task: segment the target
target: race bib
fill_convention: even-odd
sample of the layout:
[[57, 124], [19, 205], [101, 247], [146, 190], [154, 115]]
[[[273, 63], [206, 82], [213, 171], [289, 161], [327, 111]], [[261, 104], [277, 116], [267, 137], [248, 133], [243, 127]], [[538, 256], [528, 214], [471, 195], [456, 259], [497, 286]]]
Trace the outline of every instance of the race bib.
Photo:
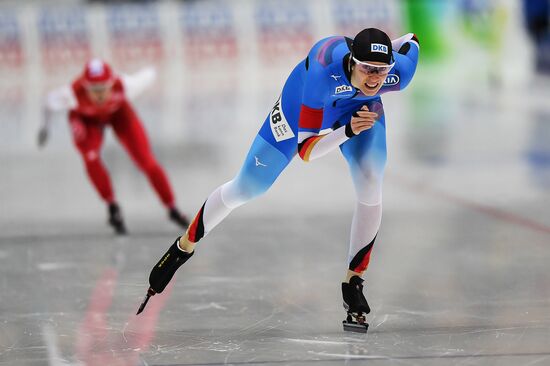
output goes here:
[[269, 120], [272, 133], [277, 142], [283, 141], [295, 137], [295, 136], [290, 126], [283, 113], [281, 105], [281, 98], [280, 96], [275, 105], [270, 113]]

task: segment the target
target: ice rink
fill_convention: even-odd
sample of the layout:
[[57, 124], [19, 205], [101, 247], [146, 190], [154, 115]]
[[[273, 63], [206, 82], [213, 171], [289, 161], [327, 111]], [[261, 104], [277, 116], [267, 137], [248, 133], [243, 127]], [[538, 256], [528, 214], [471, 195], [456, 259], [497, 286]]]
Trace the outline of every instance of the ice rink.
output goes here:
[[[134, 315], [147, 289], [149, 271], [181, 231], [171, 223], [147, 181], [109, 131], [103, 153], [128, 225], [129, 236], [117, 238], [106, 224], [106, 209], [89, 183], [70, 138], [66, 122], [61, 115], [44, 150], [34, 146], [40, 95], [34, 90], [19, 105], [2, 98], [2, 108], [21, 120], [18, 125], [3, 116], [0, 187], [0, 365], [20, 366], [109, 365], [374, 365], [550, 365], [550, 78], [529, 73], [509, 75], [506, 62], [493, 74], [469, 72], [465, 65], [480, 65], [485, 56], [474, 52], [472, 57], [420, 64], [414, 80], [405, 91], [384, 96], [388, 142], [388, 161], [384, 184], [384, 217], [366, 277], [366, 295], [372, 309], [368, 334], [344, 333], [340, 284], [346, 272], [350, 223], [354, 205], [354, 192], [345, 161], [338, 151], [308, 164], [296, 158], [266, 194], [235, 211], [198, 245], [196, 255], [178, 271], [172, 286], [151, 300], [143, 315]], [[300, 60], [300, 54], [270, 65], [251, 53], [224, 68], [223, 64], [193, 69], [160, 63], [158, 84], [135, 103], [146, 124], [155, 151], [173, 183], [179, 206], [192, 217], [212, 190], [236, 175], [254, 136], [275, 100], [292, 64]], [[55, 81], [40, 84], [43, 92]]]

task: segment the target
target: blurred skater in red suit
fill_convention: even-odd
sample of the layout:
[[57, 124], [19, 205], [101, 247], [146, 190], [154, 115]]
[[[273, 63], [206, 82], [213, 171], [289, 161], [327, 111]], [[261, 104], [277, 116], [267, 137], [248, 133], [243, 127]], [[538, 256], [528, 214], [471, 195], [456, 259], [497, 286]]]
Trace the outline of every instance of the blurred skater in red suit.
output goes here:
[[106, 127], [110, 126], [125, 149], [139, 168], [147, 177], [153, 188], [168, 211], [169, 218], [184, 229], [188, 227], [188, 219], [176, 208], [174, 195], [169, 181], [163, 169], [154, 156], [142, 123], [128, 99], [138, 94], [155, 80], [155, 69], [149, 68], [130, 76], [115, 74], [107, 63], [99, 59], [93, 59], [86, 64], [82, 73], [70, 84], [52, 91], [46, 97], [44, 122], [39, 132], [38, 140], [39, 146], [44, 146], [48, 137], [48, 129], [53, 112], [68, 110], [68, 118], [74, 143], [82, 157], [89, 178], [98, 193], [108, 206], [108, 221], [117, 234], [126, 234], [126, 229], [120, 208], [117, 202], [109, 174], [102, 160], [100, 151], [103, 140], [103, 134]]

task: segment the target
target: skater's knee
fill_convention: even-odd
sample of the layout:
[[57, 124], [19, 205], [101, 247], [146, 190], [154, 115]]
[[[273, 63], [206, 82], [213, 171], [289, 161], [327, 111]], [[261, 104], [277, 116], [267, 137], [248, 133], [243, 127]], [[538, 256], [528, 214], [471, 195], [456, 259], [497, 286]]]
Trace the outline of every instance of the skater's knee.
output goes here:
[[380, 161], [372, 162], [374, 161], [363, 161], [352, 167], [352, 175], [356, 191], [357, 199], [360, 203], [371, 206], [380, 204], [382, 199], [382, 187], [384, 171], [384, 163]]
[[264, 193], [269, 189], [270, 185], [257, 179], [239, 179], [236, 183], [236, 187], [240, 197], [242, 200], [247, 201], [251, 200], [259, 196]]
[[90, 149], [92, 150], [81, 151], [82, 155], [83, 158], [86, 164], [91, 164], [98, 163], [100, 159], [99, 151], [94, 149]]
[[155, 159], [151, 158], [143, 158], [138, 160], [137, 159], [137, 164], [140, 169], [144, 172], [149, 173], [155, 172], [159, 168], [158, 164]]
[[382, 190], [383, 174], [372, 170], [363, 170], [354, 177], [354, 183], [356, 190], [357, 199], [359, 203], [371, 206], [381, 204], [382, 198]]
[[252, 175], [250, 176], [244, 176], [240, 175], [225, 185], [223, 192], [223, 200], [233, 206], [242, 204], [255, 198], [266, 192], [272, 184], [268, 182], [260, 177]]
[[370, 185], [372, 186], [367, 186], [357, 189], [357, 201], [363, 205], [372, 206], [376, 206], [382, 204], [382, 189], [381, 185]]

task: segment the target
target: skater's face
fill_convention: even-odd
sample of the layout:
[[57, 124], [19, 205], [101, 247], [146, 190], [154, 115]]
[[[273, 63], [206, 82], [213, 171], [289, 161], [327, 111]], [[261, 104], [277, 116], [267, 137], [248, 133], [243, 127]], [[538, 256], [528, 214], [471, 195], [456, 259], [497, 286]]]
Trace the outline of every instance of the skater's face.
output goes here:
[[101, 105], [105, 103], [109, 98], [111, 94], [112, 85], [107, 83], [102, 83], [104, 84], [99, 84], [87, 87], [86, 89], [89, 97], [92, 102], [97, 105]]
[[393, 65], [389, 65], [381, 62], [372, 61], [367, 63], [356, 63], [352, 65], [351, 80], [352, 85], [360, 90], [365, 96], [374, 96], [379, 91], [383, 84], [385, 79]]

